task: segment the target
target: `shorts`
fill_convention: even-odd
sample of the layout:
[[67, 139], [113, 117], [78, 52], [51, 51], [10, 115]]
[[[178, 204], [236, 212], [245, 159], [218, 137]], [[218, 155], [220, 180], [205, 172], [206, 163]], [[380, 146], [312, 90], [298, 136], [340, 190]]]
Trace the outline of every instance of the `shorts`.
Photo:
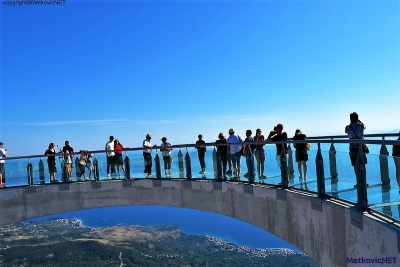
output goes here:
[[114, 158], [114, 164], [117, 166], [122, 166], [123, 164], [122, 154], [120, 155], [115, 155]]
[[238, 152], [237, 152], [233, 154], [230, 155], [230, 157], [232, 161], [232, 164], [235, 168], [236, 166], [240, 167], [240, 163], [241, 153], [240, 151]]
[[4, 171], [4, 163], [0, 163], [0, 173], [1, 175]]
[[308, 155], [306, 150], [296, 150], [296, 155], [295, 153], [296, 161], [296, 162], [307, 161], [308, 161]]
[[47, 161], [48, 165], [48, 169], [50, 174], [52, 173], [56, 173], [57, 172], [56, 165], [56, 161], [54, 160], [49, 160]]
[[255, 156], [258, 157], [265, 157], [265, 152], [263, 148], [256, 148], [255, 151]]
[[[358, 154], [358, 152], [349, 152], [350, 157], [352, 166], [355, 166]], [[369, 163], [367, 161], [367, 159], [366, 154], [363, 154], [363, 156], [365, 164]]]
[[114, 164], [114, 156], [107, 156], [107, 165]]
[[[276, 159], [278, 167], [280, 168], [281, 166], [280, 156], [281, 157], [280, 155], [276, 155]], [[286, 164], [287, 162], [287, 155], [285, 155], [286, 157]]]

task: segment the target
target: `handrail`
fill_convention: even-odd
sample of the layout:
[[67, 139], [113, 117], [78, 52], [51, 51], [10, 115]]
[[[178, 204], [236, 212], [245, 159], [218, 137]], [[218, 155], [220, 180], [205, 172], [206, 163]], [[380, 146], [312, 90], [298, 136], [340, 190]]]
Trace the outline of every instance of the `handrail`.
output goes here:
[[[287, 144], [305, 143], [320, 144], [333, 144], [331, 143], [340, 144], [366, 144], [389, 145], [400, 145], [400, 140], [377, 140], [359, 139], [337, 140], [321, 140], [317, 140], [309, 138], [309, 140], [294, 140], [290, 139], [282, 141], [270, 142], [269, 141], [263, 142], [250, 142], [228, 143], [230, 144], [222, 143], [209, 143], [201, 144], [201, 146], [210, 146], [214, 147], [232, 145], [264, 145]], [[7, 160], [31, 158], [62, 157], [63, 153], [57, 152], [59, 153], [49, 155], [49, 156], [42, 154], [37, 155], [21, 156], [3, 158], [2, 160]], [[181, 148], [198, 147], [200, 144], [186, 144], [172, 145], [171, 148]], [[89, 150], [85, 153], [90, 153], [94, 154], [97, 153], [116, 152], [116, 150]], [[137, 151], [149, 149], [144, 147], [137, 147], [135, 148], [125, 148], [121, 151]], [[157, 150], [163, 148], [160, 146], [154, 146], [150, 149], [155, 149]], [[68, 155], [78, 155], [82, 153], [76, 152], [75, 153], [71, 153]]]

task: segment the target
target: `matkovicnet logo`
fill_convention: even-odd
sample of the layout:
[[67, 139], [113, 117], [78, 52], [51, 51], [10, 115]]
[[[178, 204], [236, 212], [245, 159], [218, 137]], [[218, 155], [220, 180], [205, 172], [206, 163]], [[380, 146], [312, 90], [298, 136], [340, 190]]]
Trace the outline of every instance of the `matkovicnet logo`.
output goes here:
[[396, 264], [397, 258], [398, 257], [382, 257], [378, 258], [378, 257], [373, 258], [357, 257], [347, 257], [347, 263], [358, 264]]

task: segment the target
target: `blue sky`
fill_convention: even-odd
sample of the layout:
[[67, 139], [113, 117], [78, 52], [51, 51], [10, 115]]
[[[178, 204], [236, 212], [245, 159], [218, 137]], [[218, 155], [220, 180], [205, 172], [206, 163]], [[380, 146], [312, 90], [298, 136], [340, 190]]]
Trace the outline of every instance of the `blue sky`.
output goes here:
[[260, 128], [267, 132], [278, 123], [283, 123], [290, 137], [298, 127], [308, 135], [343, 134], [350, 112], [357, 111], [367, 126], [367, 133], [379, 133], [399, 129], [400, 99], [400, 1], [370, 1], [153, 1], [80, 1], [67, 0], [63, 6], [1, 6], [1, 54], [0, 139], [12, 156], [43, 153], [51, 141], [61, 146], [67, 138], [75, 149], [103, 149], [109, 135], [114, 135], [127, 147], [139, 147], [147, 132], [152, 134], [156, 145], [164, 135], [174, 144], [194, 142], [200, 132], [207, 142], [215, 141], [219, 132], [226, 132], [232, 127], [241, 135], [248, 129]]

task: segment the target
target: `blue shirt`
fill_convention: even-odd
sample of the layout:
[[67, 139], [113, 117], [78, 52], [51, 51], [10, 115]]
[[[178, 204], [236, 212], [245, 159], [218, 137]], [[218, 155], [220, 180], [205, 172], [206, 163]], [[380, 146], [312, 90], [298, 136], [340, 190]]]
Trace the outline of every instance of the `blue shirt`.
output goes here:
[[[226, 141], [227, 144], [238, 143], [242, 142], [241, 141], [240, 137], [237, 135], [233, 134], [231, 135], [230, 135]], [[230, 154], [234, 154], [234, 153], [242, 151], [241, 150], [241, 145], [230, 145]]]

